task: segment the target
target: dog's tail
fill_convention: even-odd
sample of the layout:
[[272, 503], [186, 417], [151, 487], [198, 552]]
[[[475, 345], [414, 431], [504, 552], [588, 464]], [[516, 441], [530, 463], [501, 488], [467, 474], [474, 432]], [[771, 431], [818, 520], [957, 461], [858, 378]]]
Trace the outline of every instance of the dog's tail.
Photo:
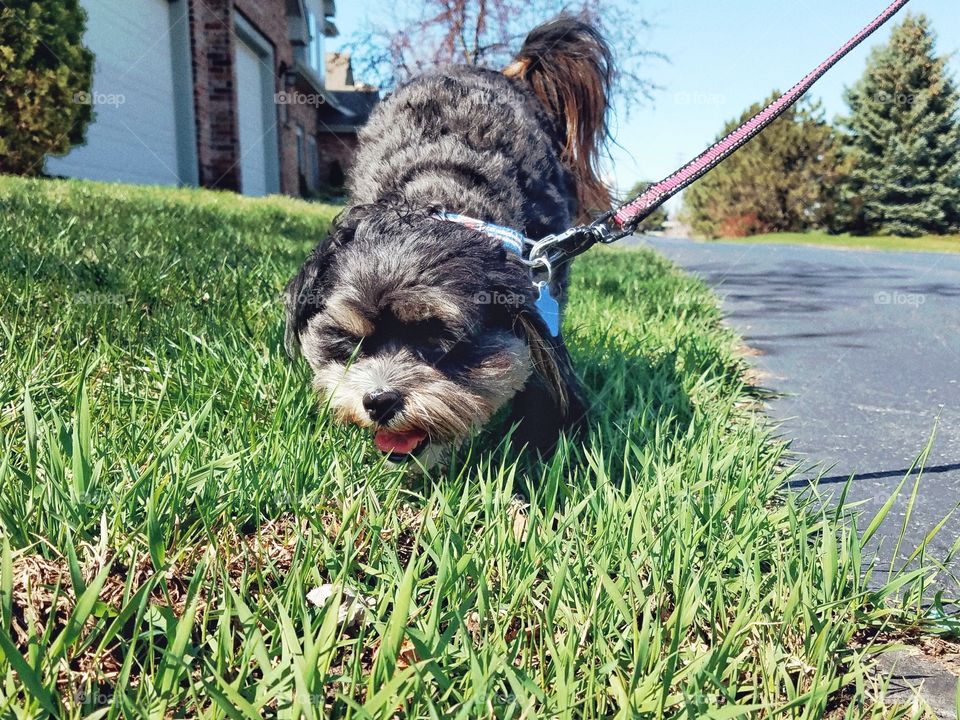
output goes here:
[[599, 177], [600, 154], [608, 135], [607, 114], [613, 75], [613, 60], [610, 48], [596, 28], [567, 14], [562, 15], [530, 31], [516, 59], [503, 71], [507, 76], [528, 84], [556, 123], [562, 135], [563, 146], [561, 158], [573, 174], [577, 185], [577, 196], [581, 217], [592, 211], [605, 210], [610, 206], [609, 190]]

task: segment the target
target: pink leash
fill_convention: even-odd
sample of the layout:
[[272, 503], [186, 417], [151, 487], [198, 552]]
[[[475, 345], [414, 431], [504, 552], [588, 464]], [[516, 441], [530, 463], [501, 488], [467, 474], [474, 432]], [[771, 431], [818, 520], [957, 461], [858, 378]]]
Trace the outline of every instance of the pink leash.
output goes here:
[[619, 207], [612, 215], [614, 221], [623, 230], [633, 231], [637, 224], [670, 198], [708, 172], [748, 142], [802, 97], [815, 82], [851, 51], [883, 25], [907, 4], [910, 0], [896, 0], [887, 9], [791, 89], [693, 160], [666, 178], [651, 186], [637, 198]]
[[907, 4], [910, 0], [895, 0], [889, 7], [790, 90], [698, 156], [668, 177], [653, 185], [633, 200], [603, 214], [588, 225], [575, 227], [530, 243], [531, 247], [525, 261], [530, 267], [536, 285], [544, 288], [550, 281], [555, 267], [571, 260], [597, 243], [608, 244], [633, 233], [640, 222], [669, 199], [711, 170], [747, 143], [802, 97], [816, 81], [851, 51], [882, 26]]
[[516, 231], [456, 214], [441, 213], [438, 218], [468, 225], [498, 238], [516, 253], [518, 247], [522, 258], [525, 247], [531, 246], [524, 262], [530, 267], [532, 279], [540, 294], [536, 306], [555, 337], [559, 332], [560, 307], [551, 294], [550, 283], [554, 268], [584, 252], [597, 243], [611, 243], [634, 232], [639, 223], [670, 198], [707, 173], [751, 140], [801, 98], [820, 77], [903, 8], [910, 0], [895, 0], [885, 11], [787, 92], [680, 169], [649, 188], [633, 200], [605, 213], [588, 225], [575, 227], [536, 241], [528, 240]]

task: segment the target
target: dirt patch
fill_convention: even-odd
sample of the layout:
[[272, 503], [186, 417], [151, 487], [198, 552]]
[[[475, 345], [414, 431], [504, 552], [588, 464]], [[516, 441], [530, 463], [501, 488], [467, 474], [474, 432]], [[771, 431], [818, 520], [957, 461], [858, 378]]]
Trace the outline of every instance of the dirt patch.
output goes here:
[[[57, 691], [68, 708], [83, 705], [90, 697], [110, 697], [120, 678], [140, 603], [134, 596], [139, 592], [147, 593], [146, 604], [181, 618], [196, 599], [196, 619], [203, 622], [209, 604], [215, 604], [228, 587], [253, 598], [278, 588], [294, 568], [302, 542], [309, 542], [311, 533], [323, 535], [336, 545], [351, 541], [356, 558], [366, 559], [373, 539], [394, 545], [401, 562], [406, 563], [413, 554], [423, 517], [422, 510], [403, 504], [397, 506], [397, 524], [374, 535], [363, 529], [362, 514], [348, 522], [357, 533], [343, 532], [342, 515], [336, 507], [321, 511], [308, 520], [288, 514], [248, 532], [227, 526], [215, 536], [171, 553], [166, 564], [158, 571], [146, 550], [119, 552], [102, 544], [77, 547], [80, 593], [109, 566], [98, 600], [99, 604], [79, 629], [78, 641], [57, 664]], [[31, 645], [45, 648], [67, 627], [79, 597], [66, 556], [45, 557], [31, 548], [15, 555], [12, 562], [13, 580], [11, 638], [25, 656]], [[333, 667], [352, 661], [353, 652], [361, 652], [361, 666], [369, 669], [375, 649], [365, 642], [354, 650], [339, 651]], [[126, 611], [130, 628], [122, 629], [105, 647], [98, 637], [117, 615]], [[134, 661], [126, 683], [131, 687], [139, 686], [139, 661]], [[190, 586], [199, 570], [206, 575], [197, 584], [196, 598], [190, 596]], [[155, 636], [152, 643], [161, 652], [165, 639]], [[355, 579], [363, 584], [366, 574], [359, 570]]]
[[936, 659], [939, 663], [953, 674], [960, 677], [960, 643], [947, 641], [941, 638], [923, 638], [919, 643], [915, 645], [924, 655]]
[[920, 627], [884, 631], [879, 633], [868, 631], [860, 633], [851, 642], [851, 647], [864, 647], [868, 644], [875, 645], [906, 645], [926, 656], [935, 659], [952, 668], [955, 674], [960, 675], [960, 641], [928, 634]]
[[[148, 554], [143, 552], [125, 560], [104, 547], [82, 546], [79, 568], [83, 586], [87, 586], [109, 565], [109, 570], [97, 600], [109, 610], [92, 613], [80, 630], [80, 637], [90, 635], [100, 617], [121, 612], [135, 594], [148, 585], [151, 605], [170, 608], [177, 617], [182, 617], [188, 605], [190, 584], [202, 560], [207, 560], [211, 581], [200, 584], [197, 616], [202, 617], [210, 593], [223, 589], [219, 579], [225, 577], [233, 589], [238, 589], [244, 576], [255, 575], [261, 582], [250, 592], [269, 591], [290, 571], [299, 538], [310, 531], [306, 521], [288, 516], [263, 524], [257, 532], [240, 534], [234, 529], [227, 529], [213, 542], [188, 548], [168, 567], [157, 572]], [[21, 652], [26, 652], [30, 644], [44, 637], [55, 638], [66, 628], [78, 600], [68, 560], [62, 557], [51, 558], [25, 553], [13, 558], [11, 637]], [[60, 663], [59, 689], [65, 698], [82, 698], [90, 683], [113, 684], [118, 678], [123, 664], [122, 639], [99, 651], [97, 643], [80, 643], [80, 650]], [[135, 687], [138, 679], [131, 675], [130, 684]]]

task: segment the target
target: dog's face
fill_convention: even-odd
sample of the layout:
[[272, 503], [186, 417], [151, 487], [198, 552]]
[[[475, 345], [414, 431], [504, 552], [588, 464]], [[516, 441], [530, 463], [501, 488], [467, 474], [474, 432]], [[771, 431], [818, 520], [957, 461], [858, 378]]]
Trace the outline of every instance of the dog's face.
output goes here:
[[288, 350], [298, 347], [312, 368], [315, 386], [337, 419], [371, 430], [376, 448], [397, 463], [415, 458], [426, 467], [443, 460], [449, 451], [484, 424], [528, 382], [535, 365], [543, 364], [537, 352], [544, 329], [532, 310], [532, 291], [525, 267], [491, 239], [461, 225], [439, 220], [421, 212], [399, 216], [395, 210], [358, 209], [349, 212], [286, 288]]

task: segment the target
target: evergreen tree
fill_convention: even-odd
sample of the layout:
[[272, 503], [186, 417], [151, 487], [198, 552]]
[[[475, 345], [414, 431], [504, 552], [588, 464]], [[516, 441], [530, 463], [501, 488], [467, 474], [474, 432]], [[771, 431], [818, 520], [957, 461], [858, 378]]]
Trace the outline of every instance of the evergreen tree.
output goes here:
[[[749, 235], [768, 232], [804, 231], [833, 224], [836, 188], [841, 176], [839, 136], [825, 120], [820, 105], [805, 98], [788, 110], [755, 138], [686, 191], [682, 217], [697, 233], [708, 237]], [[728, 123], [718, 137], [724, 136], [758, 112], [763, 106], [756, 104], [746, 110], [739, 119]], [[779, 96], [775, 93], [767, 102], [771, 102]]]
[[926, 16], [909, 16], [894, 29], [888, 43], [872, 50], [864, 76], [845, 94], [851, 113], [844, 121], [846, 153], [851, 167], [848, 180], [844, 183], [840, 219], [844, 229], [857, 233], [876, 233], [908, 236], [954, 232], [960, 222], [960, 129], [957, 88], [947, 69], [947, 58], [935, 54], [935, 38]]
[[32, 175], [41, 174], [45, 155], [66, 153], [71, 146], [84, 142], [85, 130], [93, 115], [90, 95], [93, 72], [93, 54], [81, 44], [87, 16], [76, 0], [4, 0], [0, 5], [0, 172]]

